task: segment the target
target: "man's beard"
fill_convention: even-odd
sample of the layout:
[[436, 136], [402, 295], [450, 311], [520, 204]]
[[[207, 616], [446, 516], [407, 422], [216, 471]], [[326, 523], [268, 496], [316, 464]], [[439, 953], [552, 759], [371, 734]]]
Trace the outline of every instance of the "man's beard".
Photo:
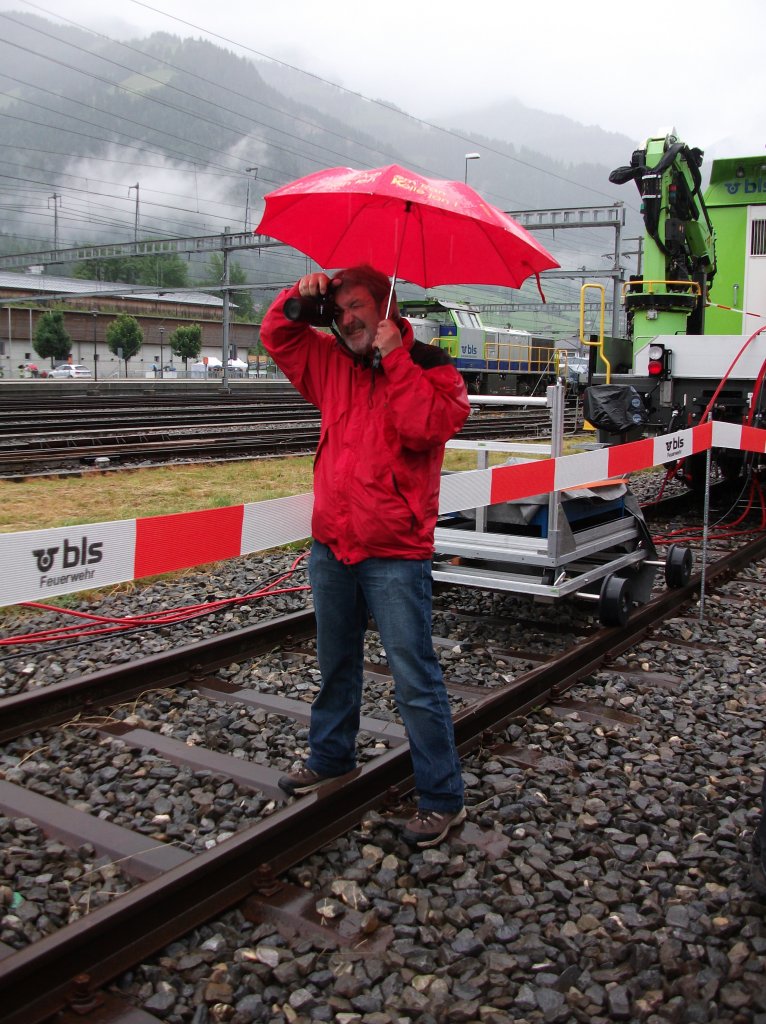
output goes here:
[[374, 332], [369, 328], [362, 325], [360, 330], [351, 334], [344, 331], [341, 335], [346, 346], [355, 354], [361, 356], [368, 354], [371, 349], [374, 338]]

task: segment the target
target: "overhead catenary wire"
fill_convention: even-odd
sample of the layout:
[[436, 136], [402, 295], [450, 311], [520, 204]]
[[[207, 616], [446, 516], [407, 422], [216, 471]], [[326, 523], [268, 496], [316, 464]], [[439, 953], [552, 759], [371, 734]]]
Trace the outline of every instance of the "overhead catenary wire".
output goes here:
[[[162, 56], [112, 39], [108, 36], [98, 33], [69, 19], [59, 19], [64, 20], [90, 34], [109, 42], [135, 54], [143, 59], [148, 58], [156, 65], [160, 64], [188, 76], [190, 80], [197, 80], [204, 83], [206, 87], [213, 86], [220, 89], [222, 94], [232, 93], [228, 85], [220, 85], [210, 78], [205, 78], [197, 74], [193, 70], [181, 67], [166, 60]], [[201, 96], [196, 93], [172, 83], [167, 83], [133, 65], [135, 62], [120, 63], [102, 54], [98, 54], [80, 46], [78, 51], [91, 54], [96, 57], [134, 75], [141, 75], [149, 82], [155, 84], [169, 85], [179, 96], [183, 95], [191, 99], [194, 103], [201, 102], [207, 104], [207, 109], [223, 112], [228, 112], [228, 107], [206, 96]], [[410, 115], [383, 101], [371, 100], [359, 93], [339, 87], [331, 83], [326, 83], [341, 91], [361, 98], [371, 103], [377, 104], [395, 114], [406, 118], [416, 124], [420, 124], [461, 142], [473, 145], [475, 141], [460, 133], [452, 131]], [[482, 146], [487, 152], [491, 152], [499, 157], [534, 169], [540, 173], [550, 175], [554, 178], [603, 196], [608, 193], [590, 187], [567, 176], [558, 174], [543, 166], [518, 158], [513, 155], [494, 146]], [[286, 152], [294, 154], [303, 161], [310, 162], [314, 157], [307, 151], [305, 133], [302, 135], [286, 131], [277, 125], [259, 120], [253, 116], [239, 111], [236, 116], [244, 117], [255, 124], [262, 124], [270, 132], [280, 132], [282, 136], [300, 143], [298, 148], [283, 147]], [[307, 119], [297, 118], [302, 123], [320, 129], [325, 133], [342, 140], [357, 151], [361, 148], [367, 155], [365, 161], [369, 161], [370, 154], [380, 153], [385, 154], [384, 150], [376, 149], [366, 141], [353, 138], [336, 131], [331, 125], [324, 123]], [[150, 92], [149, 93], [132, 90], [132, 95], [138, 95], [143, 100], [153, 103], [158, 103], [162, 106], [189, 115], [189, 111], [175, 104], [159, 99]], [[174, 19], [173, 16], [144, 4], [148, 8], [156, 11], [171, 19], [189, 25], [195, 29], [213, 37], [218, 38], [235, 47], [241, 45], [234, 41], [211, 32], [200, 26], [192, 25], [182, 19]], [[120, 83], [106, 79], [102, 76], [92, 74], [65, 61], [57, 61], [53, 58], [55, 62], [82, 74], [89, 74], [94, 81], [108, 81], [112, 88], [122, 88]], [[236, 93], [238, 97], [279, 115], [285, 114], [279, 107], [261, 102], [257, 97]], [[558, 282], [554, 288], [551, 281], [547, 286], [552, 301], [561, 295], [564, 300], [570, 299], [566, 284]], [[165, 212], [169, 214], [178, 213], [185, 215], [192, 215], [191, 202], [188, 208], [173, 209], [172, 203], [165, 205], [157, 203], [155, 207], [156, 213]], [[585, 247], [569, 243], [559, 239], [554, 247], [556, 253], [565, 252], [579, 253]], [[225, 224], [230, 222], [231, 217], [226, 214], [222, 215], [209, 208], [202, 214], [214, 222]], [[161, 146], [155, 149], [149, 149], [143, 140], [137, 140], [139, 151], [162, 155], [172, 151]], [[150, 225], [146, 225], [147, 229], [157, 234], [167, 233], [167, 227], [163, 231], [163, 226], [155, 217]], [[57, 176], [52, 176], [52, 180], [41, 183], [41, 187], [54, 188], [66, 188]], [[326, 146], [314, 145], [312, 152], [319, 152], [331, 157], [341, 155]], [[182, 159], [187, 165], [192, 165], [196, 176], [197, 166], [187, 155], [176, 151], [173, 160]], [[79, 105], [84, 109], [94, 110], [93, 106], [85, 104], [80, 100], [57, 96], [57, 101], [62, 99], [70, 103]], [[84, 217], [82, 223], [88, 225], [87, 230], [97, 227], [97, 218], [93, 216], [91, 211], [91, 217]], [[128, 137], [125, 132], [116, 132], [116, 129], [103, 125], [98, 129], [109, 134], [120, 134], [123, 138]], [[236, 163], [242, 163], [243, 170], [245, 162], [252, 162], [249, 158], [240, 160], [233, 152], [225, 158]], [[67, 224], [76, 224], [77, 212], [73, 210], [66, 214], [65, 220]], [[269, 60], [275, 59], [246, 46], [242, 49]], [[507, 206], [520, 205], [516, 200], [506, 197], [502, 197], [502, 204]], [[63, 45], [71, 45], [68, 41], [59, 38], [49, 32], [44, 32], [49, 38], [53, 38]], [[64, 114], [61, 110], [53, 111], [55, 117], [76, 118], [75, 114]], [[226, 129], [237, 133], [237, 138], [241, 137], [241, 126], [229, 126], [225, 124]], [[230, 176], [237, 177], [237, 172], [227, 165], [225, 171], [227, 178]], [[51, 13], [39, 4], [27, 3], [28, 6], [47, 13]], [[11, 18], [28, 30], [38, 32], [37, 28]], [[124, 142], [110, 142], [102, 138], [103, 144], [126, 146]], [[100, 223], [103, 228], [108, 226], [108, 213], [103, 212], [104, 221]], [[144, 129], [150, 131], [156, 130], [149, 125], [137, 122]], [[258, 179], [268, 182], [268, 172], [260, 175]], [[271, 139], [266, 142], [269, 146], [279, 147], [275, 140]], [[193, 225], [192, 230], [199, 230], [199, 221]], [[311, 74], [295, 67], [294, 70], [303, 74]], [[258, 136], [251, 136], [259, 143], [264, 141]], [[15, 95], [13, 98], [22, 102], [27, 101]], [[285, 182], [275, 180], [271, 183], [277, 185]], [[221, 122], [219, 119], [213, 122], [219, 127]], [[91, 127], [93, 122], [92, 118], [86, 122]], [[27, 83], [29, 88], [40, 88], [31, 84]], [[94, 156], [88, 159], [99, 160], [99, 156]], [[270, 254], [275, 258], [281, 258], [276, 253]], [[168, 135], [163, 129], [163, 138]], [[172, 222], [177, 225], [180, 221], [176, 220]], [[186, 141], [178, 136], [180, 142]], [[58, 126], [48, 125], [52, 129]], [[552, 311], [545, 314], [550, 317]], [[84, 122], [84, 117], [77, 119]], [[142, 199], [144, 186], [142, 182]], [[43, 53], [36, 56], [44, 57]], [[213, 147], [207, 147], [211, 152]], [[199, 201], [196, 206], [199, 210]], [[81, 134], [76, 132], [68, 134]], [[147, 192], [152, 191], [147, 187]], [[127, 228], [127, 223], [122, 227]], [[55, 105], [60, 106], [60, 102]], [[276, 63], [285, 63], [280, 61]], [[293, 116], [291, 112], [291, 121]]]
[[[454, 138], [464, 144], [474, 144], [475, 141], [461, 133], [416, 117], [403, 111], [396, 107], [381, 100], [374, 100], [360, 93], [347, 89], [304, 70], [293, 66], [245, 45], [237, 42], [203, 27], [171, 15], [147, 4], [140, 4], [148, 9], [167, 17], [171, 20], [184, 24], [215, 38], [220, 39], [230, 45], [239, 48], [276, 63], [323, 82], [344, 93], [363, 99], [367, 102], [381, 107], [394, 114], [405, 118], [439, 133]], [[483, 145], [484, 149], [499, 157], [529, 168], [558, 180], [596, 194], [612, 199], [611, 194], [584, 184], [564, 175], [558, 174], [550, 169], [520, 158], [489, 145]], [[148, 53], [135, 47], [128, 47], [100, 33], [95, 33], [90, 29], [70, 19], [62, 19], [90, 33], [98, 36], [118, 45], [123, 46], [144, 57], [149, 56], [153, 60], [167, 65], [172, 68], [178, 67], [156, 55]], [[198, 78], [208, 84], [217, 84], [208, 79], [204, 78], [187, 69], [180, 69], [186, 74], [194, 78]], [[120, 65], [135, 74], [145, 74], [139, 69], [131, 68], [126, 65]], [[308, 123], [326, 132], [326, 125], [313, 122]], [[44, 7], [26, 1], [27, 5], [47, 12]], [[198, 100], [211, 103], [206, 97], [201, 97], [191, 94]], [[345, 141], [351, 142], [355, 145], [359, 144], [357, 140], [345, 137]], [[268, 108], [280, 113], [285, 113], [277, 108], [269, 105]], [[243, 97], [252, 102], [259, 102], [255, 97]], [[156, 84], [157, 80], [148, 76], [144, 76]], [[156, 97], [151, 96], [143, 97], [155, 101]], [[224, 91], [231, 91], [226, 87], [218, 85]], [[299, 138], [304, 141], [300, 136], [294, 136], [290, 133], [286, 133], [292, 137]], [[434, 173], [427, 168], [421, 168], [430, 173]], [[278, 130], [272, 124], [269, 128]], [[505, 199], [506, 202], [514, 202], [514, 200]], [[226, 109], [219, 105], [217, 109]], [[60, 40], [56, 37], [59, 42], [67, 42]], [[342, 138], [338, 133], [333, 133]]]

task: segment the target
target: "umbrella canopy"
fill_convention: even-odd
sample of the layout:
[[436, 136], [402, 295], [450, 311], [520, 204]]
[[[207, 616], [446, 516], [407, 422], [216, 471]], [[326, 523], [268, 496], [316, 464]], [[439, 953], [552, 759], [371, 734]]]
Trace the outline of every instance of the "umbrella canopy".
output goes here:
[[302, 251], [325, 269], [368, 262], [389, 276], [400, 277], [426, 288], [441, 284], [494, 284], [517, 288], [528, 277], [560, 265], [527, 231], [506, 214], [487, 203], [465, 183], [425, 178], [396, 164], [381, 168], [360, 171], [342, 167], [320, 171], [291, 183], [265, 196], [265, 212], [256, 230]]

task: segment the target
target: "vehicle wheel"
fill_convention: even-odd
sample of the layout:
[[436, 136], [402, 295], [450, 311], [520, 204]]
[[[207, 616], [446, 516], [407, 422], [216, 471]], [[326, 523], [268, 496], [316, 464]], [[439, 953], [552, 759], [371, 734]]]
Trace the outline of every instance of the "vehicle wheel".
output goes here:
[[605, 579], [601, 588], [599, 603], [599, 618], [601, 623], [606, 626], [623, 626], [627, 623], [633, 602], [631, 584], [627, 578], [613, 575]]
[[744, 465], [744, 458], [742, 453], [738, 452], [734, 453], [721, 450], [714, 453], [715, 457], [715, 461], [723, 480], [729, 483], [735, 483], [740, 480], [743, 473]]
[[667, 586], [672, 589], [677, 589], [686, 585], [691, 577], [693, 562], [693, 555], [691, 549], [682, 545], [674, 544], [668, 548], [665, 563], [665, 581]]

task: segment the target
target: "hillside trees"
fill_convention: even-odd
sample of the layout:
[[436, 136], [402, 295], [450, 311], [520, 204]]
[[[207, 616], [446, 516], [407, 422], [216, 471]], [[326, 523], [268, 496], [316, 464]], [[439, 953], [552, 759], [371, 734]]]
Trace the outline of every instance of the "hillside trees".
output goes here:
[[[243, 289], [235, 291], [230, 294], [230, 300], [236, 307], [233, 318], [240, 322], [251, 322], [255, 315], [255, 309], [251, 293]], [[218, 288], [222, 284], [224, 277], [224, 259], [222, 253], [213, 253], [209, 261], [208, 272], [203, 282], [206, 287], [214, 286]], [[229, 283], [234, 286], [247, 284], [247, 275], [244, 269], [231, 258], [229, 264]], [[213, 293], [220, 297], [224, 296], [222, 291], [217, 290]]]
[[115, 257], [107, 259], [91, 259], [77, 263], [71, 275], [81, 279], [128, 283], [161, 288], [187, 287], [188, 283], [188, 264], [176, 253], [142, 256]]

